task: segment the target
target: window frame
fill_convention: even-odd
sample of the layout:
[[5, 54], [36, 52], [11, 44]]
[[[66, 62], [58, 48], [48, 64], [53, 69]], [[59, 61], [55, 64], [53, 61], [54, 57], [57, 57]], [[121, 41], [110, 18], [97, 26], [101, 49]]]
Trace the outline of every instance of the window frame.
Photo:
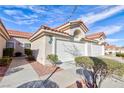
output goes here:
[[[31, 48], [31, 43], [24, 43], [24, 48], [27, 49], [32, 49]], [[30, 48], [29, 47], [28, 45], [28, 48], [26, 46], [26, 44], [30, 44]]]
[[7, 47], [7, 43], [13, 43], [14, 44], [13, 48], [15, 48], [16, 42], [12, 41], [7, 41], [6, 44], [6, 48], [10, 48], [11, 47]]

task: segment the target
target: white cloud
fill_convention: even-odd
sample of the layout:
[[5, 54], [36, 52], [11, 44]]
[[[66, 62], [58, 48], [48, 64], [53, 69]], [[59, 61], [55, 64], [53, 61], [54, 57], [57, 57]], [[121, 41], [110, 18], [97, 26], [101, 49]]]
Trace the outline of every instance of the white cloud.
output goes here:
[[20, 14], [22, 15], [23, 14], [22, 11], [14, 10], [4, 10], [4, 13], [10, 16]]
[[124, 39], [119, 39], [110, 38], [106, 39], [106, 41], [111, 43], [116, 42], [124, 41]]
[[107, 42], [112, 45], [116, 45], [122, 47], [120, 46], [124, 46], [124, 45], [123, 41], [124, 43], [124, 39], [114, 38], [107, 38], [106, 41]]
[[97, 13], [93, 12], [91, 12], [87, 14], [82, 16], [81, 19], [88, 25], [92, 24], [96, 22], [107, 18], [113, 15], [122, 11], [123, 9], [124, 11], [124, 6], [113, 6], [115, 7], [108, 8], [102, 11]]
[[29, 15], [24, 13], [23, 11], [19, 10], [4, 10], [4, 13], [7, 14], [7, 15], [12, 17], [14, 19], [9, 19], [7, 20], [7, 17], [6, 19], [4, 18], [6, 20], [8, 21], [11, 22], [18, 24], [28, 24], [26, 25], [30, 24], [34, 24], [32, 23], [37, 22], [40, 21], [38, 19], [38, 15], [37, 14], [33, 14]]
[[94, 32], [103, 32], [107, 35], [110, 35], [121, 31], [123, 27], [124, 26], [118, 25], [111, 25], [109, 26], [97, 27], [94, 29]]

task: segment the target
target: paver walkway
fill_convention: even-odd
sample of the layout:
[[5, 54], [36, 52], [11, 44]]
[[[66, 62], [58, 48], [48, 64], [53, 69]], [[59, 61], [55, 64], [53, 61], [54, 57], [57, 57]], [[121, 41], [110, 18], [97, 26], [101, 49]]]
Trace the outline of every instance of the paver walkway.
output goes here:
[[39, 79], [39, 77], [30, 64], [28, 64], [28, 63], [25, 59], [21, 57], [22, 58], [14, 58], [12, 62], [13, 63], [11, 63], [9, 68], [5, 74], [5, 75], [1, 81], [0, 82], [0, 87], [16, 87], [21, 84], [26, 82]]
[[[40, 77], [53, 72], [56, 68], [56, 66], [49, 66], [43, 65], [38, 62], [34, 62], [30, 63], [34, 70], [36, 71], [39, 76]], [[61, 68], [56, 71], [57, 72], [63, 70], [63, 68], [62, 70]]]

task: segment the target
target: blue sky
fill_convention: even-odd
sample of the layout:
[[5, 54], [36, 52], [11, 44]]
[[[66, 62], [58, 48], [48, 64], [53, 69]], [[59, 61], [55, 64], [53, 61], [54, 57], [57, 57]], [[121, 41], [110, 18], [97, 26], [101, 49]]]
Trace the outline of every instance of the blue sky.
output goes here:
[[[47, 25], [51, 27], [55, 27], [60, 25], [70, 20], [74, 20], [81, 19], [86, 25], [89, 29], [89, 35], [90, 33], [99, 32], [105, 32], [107, 38], [106, 40], [111, 44], [117, 45], [120, 46], [124, 46], [124, 6], [97, 6], [93, 5], [89, 6], [86, 6], [82, 5], [84, 6], [0, 6], [0, 12], [1, 10], [0, 17], [3, 21], [7, 29], [12, 29], [27, 32], [34, 32], [42, 25]], [[74, 12], [72, 11], [76, 8], [76, 11]], [[72, 18], [68, 19], [70, 15], [71, 17]], [[73, 12], [73, 15], [72, 13]]]

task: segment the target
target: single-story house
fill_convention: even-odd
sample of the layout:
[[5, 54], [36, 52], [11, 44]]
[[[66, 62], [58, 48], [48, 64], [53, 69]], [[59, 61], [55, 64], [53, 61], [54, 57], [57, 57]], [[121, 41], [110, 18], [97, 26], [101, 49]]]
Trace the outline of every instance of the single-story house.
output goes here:
[[48, 62], [47, 57], [50, 54], [54, 54], [58, 55], [60, 61], [65, 62], [72, 62], [76, 56], [99, 56], [104, 55], [105, 51], [104, 46], [105, 35], [103, 32], [92, 34], [94, 35], [87, 35], [85, 34], [89, 31], [85, 24], [81, 20], [77, 20], [73, 21], [70, 21], [62, 25], [55, 28], [53, 28], [46, 26], [42, 25], [34, 34], [20, 31], [8, 30], [8, 37], [10, 36], [9, 40], [7, 37], [6, 47], [9, 48], [14, 48], [14, 54], [17, 52], [21, 52], [24, 56], [24, 49], [27, 48], [31, 49], [33, 51], [33, 55], [39, 63], [44, 64], [49, 64], [49, 60]]
[[9, 35], [6, 29], [1, 20], [0, 21], [0, 56], [1, 58], [3, 54], [3, 50], [6, 46], [6, 41], [10, 39]]
[[[65, 62], [73, 61], [75, 56], [99, 56], [104, 55], [104, 45], [100, 44], [97, 43], [96, 40], [87, 39], [86, 36], [87, 31], [88, 33], [88, 29], [82, 21], [78, 20], [79, 21], [71, 21], [60, 26], [55, 28], [51, 28], [46, 26], [41, 26], [41, 28], [31, 36], [29, 40], [31, 41], [31, 48], [33, 51], [33, 53], [38, 62], [42, 63], [43, 64], [49, 64], [49, 60], [48, 62], [47, 57], [49, 54], [55, 54], [59, 56], [60, 61]], [[101, 37], [101, 33], [100, 35], [99, 39]], [[101, 38], [100, 40], [102, 40]]]

